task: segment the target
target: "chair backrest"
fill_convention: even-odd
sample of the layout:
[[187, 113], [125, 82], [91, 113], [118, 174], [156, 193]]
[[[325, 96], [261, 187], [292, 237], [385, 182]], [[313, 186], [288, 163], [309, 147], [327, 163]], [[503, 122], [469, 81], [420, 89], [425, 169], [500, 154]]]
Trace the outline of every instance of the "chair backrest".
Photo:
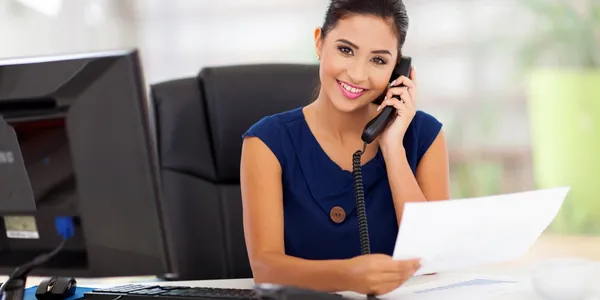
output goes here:
[[242, 141], [241, 135], [254, 123], [265, 116], [306, 105], [311, 102], [318, 82], [318, 67], [314, 65], [286, 64], [260, 64], [220, 67], [209, 67], [202, 69], [197, 77], [175, 80], [151, 85], [151, 94], [156, 116], [157, 136], [165, 198], [164, 211], [172, 232], [179, 279], [201, 279], [246, 278], [252, 277], [244, 240], [239, 172]]

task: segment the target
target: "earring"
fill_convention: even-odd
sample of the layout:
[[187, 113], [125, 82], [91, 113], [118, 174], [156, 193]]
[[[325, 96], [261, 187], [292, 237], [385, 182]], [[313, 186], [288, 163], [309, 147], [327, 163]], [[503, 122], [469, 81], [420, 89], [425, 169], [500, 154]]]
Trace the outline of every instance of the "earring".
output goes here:
[[319, 59], [320, 61], [320, 56], [319, 55], [316, 56], [318, 61]]

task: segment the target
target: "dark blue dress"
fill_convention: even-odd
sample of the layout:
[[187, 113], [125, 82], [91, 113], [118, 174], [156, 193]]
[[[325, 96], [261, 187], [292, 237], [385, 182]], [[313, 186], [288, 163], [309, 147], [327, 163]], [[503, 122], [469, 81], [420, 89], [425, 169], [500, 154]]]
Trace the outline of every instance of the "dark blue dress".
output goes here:
[[[352, 173], [341, 168], [327, 156], [308, 127], [301, 107], [292, 110], [262, 118], [245, 133], [242, 137], [253, 136], [260, 138], [271, 150], [278, 159], [282, 169], [285, 251], [287, 255], [308, 259], [345, 259], [361, 255]], [[381, 253], [392, 255], [398, 230], [398, 226], [391, 192], [387, 176], [384, 158], [380, 149], [373, 159], [364, 164], [362, 169], [369, 233], [372, 253]], [[442, 126], [438, 120], [430, 115], [418, 110], [405, 135], [404, 144], [408, 161], [414, 174], [421, 158], [437, 136]], [[341, 223], [334, 222], [331, 212], [334, 207], [342, 208], [346, 215]]]

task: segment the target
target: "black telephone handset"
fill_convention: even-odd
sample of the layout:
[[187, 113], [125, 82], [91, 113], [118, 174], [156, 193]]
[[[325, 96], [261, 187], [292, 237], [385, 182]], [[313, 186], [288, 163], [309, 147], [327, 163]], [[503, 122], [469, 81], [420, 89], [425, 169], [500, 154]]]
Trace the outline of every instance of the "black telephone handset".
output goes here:
[[[387, 106], [373, 119], [366, 125], [361, 137], [363, 141], [369, 144], [380, 134], [381, 134], [387, 125], [393, 118], [395, 114], [395, 109], [391, 106]], [[390, 83], [395, 80], [399, 77], [403, 75], [409, 78], [411, 66], [411, 58], [403, 55], [396, 65], [393, 71], [390, 79]]]
[[[364, 143], [362, 149], [355, 152], [353, 156], [353, 174], [356, 203], [356, 207], [359, 231], [361, 254], [370, 254], [370, 244], [364, 195], [362, 175], [361, 158], [366, 149], [367, 144], [369, 144], [379, 136], [396, 114], [396, 109], [391, 106], [386, 106], [377, 116], [366, 125], [361, 137]], [[409, 77], [411, 66], [411, 57], [402, 56], [394, 68], [390, 79], [390, 83], [402, 75]], [[388, 91], [386, 90], [381, 97]]]

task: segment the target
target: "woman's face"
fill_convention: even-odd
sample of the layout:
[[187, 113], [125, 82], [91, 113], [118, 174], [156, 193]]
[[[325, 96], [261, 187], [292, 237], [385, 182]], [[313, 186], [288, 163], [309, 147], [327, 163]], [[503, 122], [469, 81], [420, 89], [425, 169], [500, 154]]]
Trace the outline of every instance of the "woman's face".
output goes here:
[[338, 110], [351, 112], [366, 106], [385, 91], [389, 83], [391, 74], [397, 58], [397, 38], [393, 31], [393, 23], [374, 16], [364, 15], [355, 15], [340, 20], [337, 25], [327, 34], [325, 39], [321, 39], [321, 32], [319, 28], [314, 32], [317, 46], [317, 53], [320, 58], [320, 70], [321, 90]]

